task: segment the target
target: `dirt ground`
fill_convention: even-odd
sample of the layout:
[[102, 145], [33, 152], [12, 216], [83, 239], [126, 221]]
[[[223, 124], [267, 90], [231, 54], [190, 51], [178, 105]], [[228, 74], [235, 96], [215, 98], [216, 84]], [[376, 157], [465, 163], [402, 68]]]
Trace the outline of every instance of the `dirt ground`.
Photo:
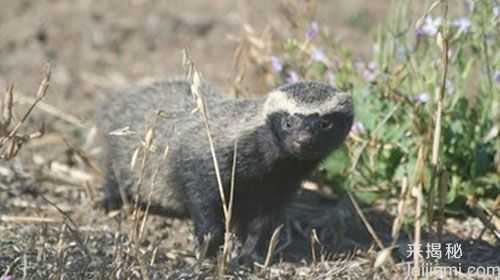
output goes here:
[[[49, 276], [62, 279], [140, 279], [148, 275], [150, 279], [203, 279], [213, 274], [213, 265], [197, 262], [192, 251], [192, 236], [189, 222], [151, 216], [139, 247], [131, 245], [130, 235], [132, 220], [119, 213], [108, 215], [96, 206], [100, 198], [100, 191], [95, 172], [85, 164], [82, 154], [94, 159], [100, 149], [92, 140], [94, 122], [93, 117], [96, 95], [106, 91], [115, 90], [139, 81], [165, 78], [182, 74], [181, 49], [187, 47], [200, 72], [223, 90], [229, 91], [234, 78], [233, 57], [238, 44], [234, 39], [240, 35], [246, 22], [260, 33], [268, 26], [285, 38], [289, 31], [283, 6], [286, 1], [242, 1], [220, 0], [205, 1], [87, 0], [74, 1], [54, 0], [39, 1], [21, 0], [0, 0], [0, 90], [6, 88], [9, 83], [15, 83], [16, 117], [20, 116], [35, 93], [43, 74], [44, 64], [50, 62], [54, 73], [44, 105], [37, 108], [25, 127], [32, 131], [45, 122], [46, 136], [29, 144], [14, 161], [0, 162], [0, 275], [15, 275], [19, 279], [45, 279]], [[359, 58], [369, 58], [376, 24], [382, 22], [388, 11], [389, 0], [364, 1], [321, 0], [315, 18]], [[282, 263], [260, 273], [234, 268], [232, 278], [247, 279], [271, 278], [276, 279], [365, 279], [374, 273], [371, 268], [374, 260], [364, 244], [355, 244], [365, 248], [362, 254], [355, 251], [341, 255], [331, 262], [318, 262], [312, 265], [302, 262]], [[271, 86], [259, 78], [266, 70], [254, 69], [244, 84], [249, 92], [260, 93]], [[344, 218], [336, 217], [340, 224], [352, 223], [361, 228], [360, 221], [350, 219], [349, 211]], [[145, 264], [138, 261], [133, 248], [140, 248]], [[379, 270], [380, 279], [391, 278], [391, 272]], [[464, 237], [479, 236], [478, 229], [464, 233]], [[340, 228], [341, 235], [351, 236], [350, 232]], [[359, 240], [370, 240], [369, 236], [363, 235]], [[470, 229], [476, 221], [467, 221]], [[332, 202], [331, 209], [340, 203]]]

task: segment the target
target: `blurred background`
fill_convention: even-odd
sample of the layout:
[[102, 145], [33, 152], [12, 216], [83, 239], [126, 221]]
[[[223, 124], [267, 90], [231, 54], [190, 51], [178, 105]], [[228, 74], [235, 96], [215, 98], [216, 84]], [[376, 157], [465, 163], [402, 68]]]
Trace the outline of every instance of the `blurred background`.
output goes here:
[[[356, 121], [346, 144], [326, 160], [317, 173], [314, 189], [326, 197], [336, 199], [351, 191], [364, 205], [363, 209], [376, 217], [379, 210], [391, 216], [380, 236], [385, 244], [399, 242], [399, 236], [412, 240], [415, 227], [428, 235], [429, 240], [444, 231], [463, 241], [470, 239], [467, 260], [499, 265], [500, 226], [500, 3], [496, 0], [413, 1], [409, 0], [284, 0], [276, 1], [190, 0], [182, 1], [112, 0], [108, 1], [86, 0], [71, 1], [61, 0], [0, 0], [0, 92], [14, 84], [13, 122], [5, 124], [5, 105], [0, 122], [0, 138], [11, 140], [7, 135], [31, 104], [38, 103], [20, 129], [21, 152], [11, 162], [0, 161], [0, 223], [0, 242], [0, 280], [3, 265], [32, 251], [43, 252], [48, 261], [29, 259], [49, 275], [58, 268], [73, 273], [80, 271], [79, 262], [89, 263], [74, 251], [66, 252], [79, 260], [66, 266], [54, 248], [59, 244], [55, 237], [73, 226], [89, 237], [88, 250], [104, 264], [99, 269], [117, 268], [113, 244], [123, 242], [113, 232], [126, 232], [117, 216], [107, 216], [95, 210], [100, 194], [99, 184], [95, 182], [99, 174], [93, 162], [100, 149], [95, 141], [94, 108], [98, 96], [135, 84], [184, 75], [181, 50], [186, 47], [201, 74], [225, 93], [237, 95], [262, 95], [277, 85], [302, 79], [322, 80], [353, 93], [356, 110]], [[311, 229], [313, 222], [321, 222], [329, 237], [361, 243], [373, 243], [348, 200], [337, 205], [302, 215], [303, 228]], [[151, 218], [146, 243], [137, 245], [146, 253], [123, 262], [137, 265], [139, 257], [149, 258], [160, 247], [160, 255], [170, 260], [178, 260], [169, 253], [192, 243], [190, 227], [178, 221]], [[53, 69], [50, 86], [42, 101], [34, 99], [48, 61]], [[437, 164], [432, 158], [438, 115], [442, 117]], [[372, 275], [373, 254], [364, 252], [371, 262], [362, 262], [365, 276]], [[23, 136], [38, 130], [44, 123], [44, 136], [33, 139]], [[33, 242], [22, 247], [12, 246], [16, 241], [33, 237]], [[363, 232], [363, 238], [353, 241], [351, 232]], [[308, 232], [302, 235], [305, 247], [311, 245]], [[170, 267], [151, 263], [152, 268], [168, 271]], [[449, 13], [443, 13], [443, 3], [449, 3]], [[171, 227], [179, 234], [172, 239]], [[1, 155], [10, 146], [2, 145]], [[70, 234], [65, 241], [76, 241]], [[437, 113], [440, 101], [444, 109]], [[173, 268], [183, 262], [171, 262]], [[420, 210], [422, 219], [415, 218]], [[334, 241], [330, 247], [339, 248]]]
[[[220, 0], [161, 1], [127, 0], [97, 1], [87, 0], [71, 1], [55, 0], [39, 1], [21, 0], [15, 1], [1, 0], [0, 16], [0, 88], [5, 89], [8, 82], [15, 82], [16, 89], [28, 95], [36, 88], [42, 77], [43, 65], [49, 61], [53, 67], [53, 78], [47, 102], [56, 106], [62, 106], [86, 122], [90, 120], [95, 92], [104, 88], [116, 89], [146, 77], [163, 78], [182, 74], [181, 55], [182, 48], [189, 48], [193, 59], [204, 76], [222, 88], [229, 89], [235, 74], [233, 66], [234, 56], [244, 24], [248, 24], [259, 34], [270, 28], [276, 36], [290, 36], [292, 29], [287, 19], [294, 16], [287, 13], [287, 1], [242, 1]], [[321, 8], [317, 10], [316, 17], [322, 26], [343, 42], [358, 57], [368, 56], [372, 47], [373, 31], [388, 13], [389, 0], [365, 1], [361, 0], [343, 1], [324, 0], [316, 2]]]

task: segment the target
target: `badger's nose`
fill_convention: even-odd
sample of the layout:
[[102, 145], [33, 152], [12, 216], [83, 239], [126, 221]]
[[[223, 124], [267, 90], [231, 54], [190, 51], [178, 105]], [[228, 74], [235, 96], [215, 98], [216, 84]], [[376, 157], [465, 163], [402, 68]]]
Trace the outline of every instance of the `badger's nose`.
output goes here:
[[312, 140], [313, 138], [311, 133], [307, 132], [302, 132], [296, 137], [298, 138], [294, 141], [301, 146], [307, 146], [312, 144]]

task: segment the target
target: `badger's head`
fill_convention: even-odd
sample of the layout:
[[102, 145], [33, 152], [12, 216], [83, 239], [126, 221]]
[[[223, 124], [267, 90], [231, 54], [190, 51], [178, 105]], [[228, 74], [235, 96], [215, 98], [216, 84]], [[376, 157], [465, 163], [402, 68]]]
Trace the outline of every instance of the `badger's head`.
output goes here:
[[336, 148], [343, 142], [350, 130], [353, 120], [353, 108], [351, 96], [346, 93], [340, 92], [335, 88], [324, 83], [313, 81], [304, 81], [282, 86], [270, 92], [264, 105], [264, 112], [266, 120], [271, 127], [280, 148], [293, 157], [304, 160], [319, 160], [323, 158], [331, 151]]

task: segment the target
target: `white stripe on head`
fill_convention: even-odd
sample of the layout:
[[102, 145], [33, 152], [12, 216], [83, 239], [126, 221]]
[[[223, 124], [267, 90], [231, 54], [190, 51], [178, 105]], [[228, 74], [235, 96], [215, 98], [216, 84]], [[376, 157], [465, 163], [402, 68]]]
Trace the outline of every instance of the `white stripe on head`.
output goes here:
[[349, 94], [341, 92], [337, 92], [323, 102], [311, 103], [300, 103], [285, 92], [276, 90], [277, 91], [270, 92], [264, 105], [264, 114], [268, 115], [276, 112], [283, 111], [291, 115], [296, 114], [310, 115], [316, 113], [320, 115], [324, 115], [335, 112], [341, 112], [352, 111], [352, 102]]

